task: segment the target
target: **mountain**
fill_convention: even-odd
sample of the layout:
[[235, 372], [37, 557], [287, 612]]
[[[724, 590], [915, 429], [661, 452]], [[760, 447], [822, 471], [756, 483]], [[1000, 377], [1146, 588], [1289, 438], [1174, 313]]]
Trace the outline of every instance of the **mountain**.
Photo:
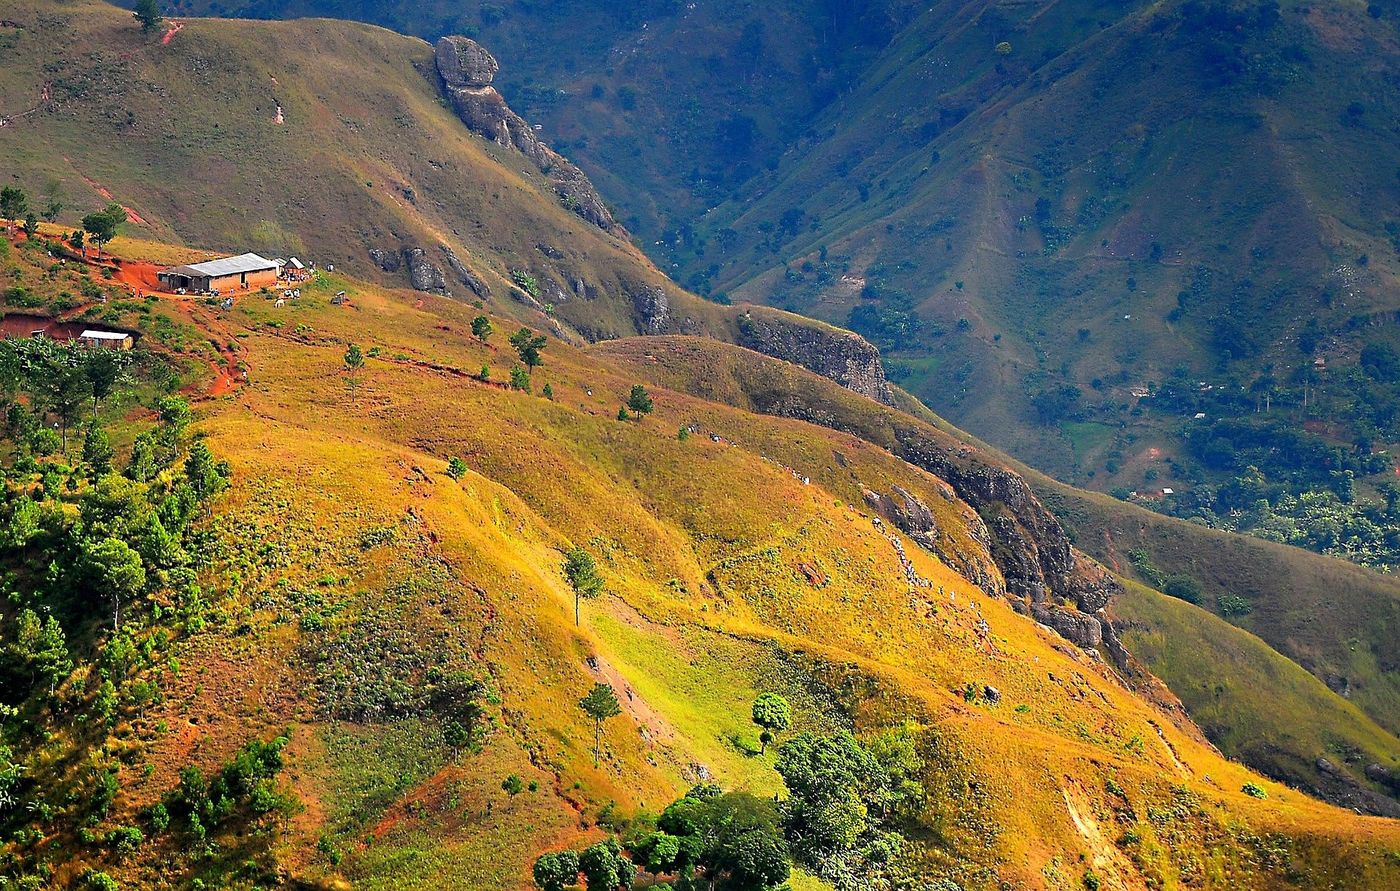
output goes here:
[[[1241, 475], [1209, 443], [1242, 441], [1217, 427], [1195, 440], [1181, 422], [1201, 411], [1209, 423], [1240, 421], [1321, 449], [1363, 441], [1376, 450], [1400, 439], [1389, 380], [1367, 380], [1357, 359], [1363, 347], [1392, 350], [1399, 158], [1391, 130], [1399, 12], [1391, 3], [1328, 5], [1233, 0], [1113, 3], [1079, 0], [1038, 3], [738, 3], [461, 2], [403, 5], [257, 0], [187, 9], [278, 17], [315, 13], [355, 17], [428, 35], [470, 33], [509, 58], [501, 88], [593, 177], [647, 250], [673, 277], [699, 292], [775, 305], [854, 328], [879, 344], [897, 381], [949, 419], [1063, 479], [1104, 491], [1183, 490]], [[1271, 480], [1326, 489], [1296, 462], [1262, 469]]]
[[[667, 282], [588, 200], [584, 182], [519, 133], [521, 119], [491, 96], [488, 57], [464, 39], [432, 45], [353, 23], [197, 21], [146, 36], [114, 6], [30, 0], [6, 15], [0, 139], [16, 183], [39, 195], [54, 176], [67, 204], [55, 222], [0, 241], [0, 289], [7, 311], [0, 375], [7, 400], [0, 548], [8, 595], [0, 606], [0, 874], [18, 886], [135, 887], [525, 887], [538, 855], [617, 837], [639, 861], [663, 808], [697, 784], [717, 782], [761, 833], [778, 796], [789, 830], [812, 790], [794, 771], [805, 745], [852, 754], [868, 778], [821, 780], [832, 809], [814, 821], [829, 850], [790, 832], [795, 888], [933, 887], [1384, 887], [1400, 878], [1398, 823], [1347, 809], [1388, 813], [1400, 742], [1371, 712], [1386, 708], [1386, 637], [1373, 625], [1376, 666], [1344, 664], [1346, 623], [1317, 632], [1310, 670], [1350, 670], [1352, 703], [1306, 673], [1281, 615], [1313, 585], [1271, 586], [1261, 554], [1289, 553], [1323, 582], [1349, 571], [1348, 613], [1388, 609], [1389, 583], [1371, 571], [1215, 531], [1242, 551], [1256, 639], [1198, 608], [1120, 580], [1091, 530], [1114, 510], [1149, 531], [1195, 527], [1040, 479], [953, 428], [885, 379], [871, 347], [851, 333], [774, 310], [708, 303]], [[283, 255], [306, 248], [321, 267], [295, 297], [239, 293], [232, 302], [149, 293], [155, 268], [252, 246]], [[70, 352], [28, 334], [50, 324], [54, 332], [98, 326], [141, 335], [124, 379], [102, 391], [104, 353]], [[78, 219], [111, 199], [128, 206], [127, 223], [101, 263], [61, 243]], [[792, 712], [770, 747], [751, 718], [758, 694], [781, 693]], [[1209, 592], [1226, 563], [1190, 564], [1164, 544], [1148, 556], [1165, 573], [1197, 572]], [[618, 713], [593, 720], [576, 704], [598, 683], [613, 688]], [[385, 258], [422, 267], [420, 247], [449, 283], [437, 293]], [[535, 358], [506, 338], [523, 323], [551, 333]], [[578, 550], [594, 563], [603, 591], [578, 583]], [[486, 288], [480, 296], [448, 262], [443, 243]], [[530, 287], [574, 292], [547, 312]]]

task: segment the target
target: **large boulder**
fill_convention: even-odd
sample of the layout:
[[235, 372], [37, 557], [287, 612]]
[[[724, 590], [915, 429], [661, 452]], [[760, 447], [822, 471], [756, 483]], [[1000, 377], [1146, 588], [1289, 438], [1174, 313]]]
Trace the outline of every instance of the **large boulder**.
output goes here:
[[402, 257], [397, 251], [377, 248], [369, 249], [369, 255], [372, 262], [386, 273], [396, 273], [402, 268]]
[[463, 36], [449, 36], [438, 41], [435, 52], [437, 68], [445, 84], [452, 89], [478, 89], [490, 86], [499, 69], [499, 64], [487, 50], [475, 41]]
[[447, 282], [442, 270], [428, 259], [424, 250], [420, 248], [404, 248], [402, 252], [403, 260], [408, 269], [412, 286], [415, 290], [447, 295]]

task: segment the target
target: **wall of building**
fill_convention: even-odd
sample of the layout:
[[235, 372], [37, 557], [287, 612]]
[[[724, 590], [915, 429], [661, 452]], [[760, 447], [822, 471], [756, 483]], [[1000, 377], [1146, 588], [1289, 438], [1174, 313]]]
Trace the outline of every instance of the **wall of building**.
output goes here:
[[[276, 269], [271, 269], [264, 271], [250, 272], [246, 274], [247, 287], [254, 288], [273, 285], [277, 282]], [[212, 278], [208, 287], [213, 290], [225, 291], [237, 289], [243, 286], [244, 276], [240, 274]]]

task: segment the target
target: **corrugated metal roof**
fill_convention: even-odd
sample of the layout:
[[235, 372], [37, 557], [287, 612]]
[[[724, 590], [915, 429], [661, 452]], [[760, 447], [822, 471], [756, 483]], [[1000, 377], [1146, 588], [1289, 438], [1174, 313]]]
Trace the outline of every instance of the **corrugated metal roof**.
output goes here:
[[124, 333], [89, 329], [84, 331], [79, 335], [81, 339], [120, 340], [125, 339], [131, 335]]
[[201, 263], [171, 268], [164, 271], [183, 275], [192, 275], [218, 277], [256, 271], [275, 269], [276, 264], [254, 253], [248, 253], [238, 256], [218, 259]]

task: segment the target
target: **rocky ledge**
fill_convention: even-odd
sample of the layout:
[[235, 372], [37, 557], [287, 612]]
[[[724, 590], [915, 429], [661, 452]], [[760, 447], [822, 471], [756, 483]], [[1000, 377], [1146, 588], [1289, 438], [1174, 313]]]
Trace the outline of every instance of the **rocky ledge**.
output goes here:
[[876, 347], [857, 334], [806, 320], [798, 320], [780, 313], [747, 312], [738, 320], [739, 345], [807, 368], [851, 390], [886, 404], [892, 404], [893, 397]]
[[456, 113], [469, 128], [480, 135], [503, 146], [512, 147], [528, 158], [549, 181], [562, 203], [583, 219], [610, 233], [621, 235], [625, 232], [614, 219], [598, 192], [583, 172], [541, 141], [530, 124], [510, 109], [492, 83], [500, 65], [484, 47], [467, 37], [449, 36], [438, 40], [435, 52], [436, 69]]

